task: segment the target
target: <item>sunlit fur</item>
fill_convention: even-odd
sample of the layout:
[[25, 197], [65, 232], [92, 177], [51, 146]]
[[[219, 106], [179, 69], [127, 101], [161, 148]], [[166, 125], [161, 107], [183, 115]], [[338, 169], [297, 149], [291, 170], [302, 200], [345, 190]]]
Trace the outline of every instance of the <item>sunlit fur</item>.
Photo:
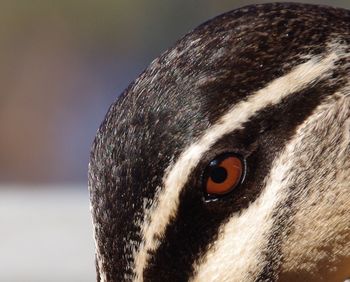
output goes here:
[[[158, 244], [157, 239], [162, 237], [165, 228], [171, 217], [174, 217], [179, 203], [179, 195], [191, 172], [206, 151], [219, 139], [226, 134], [241, 128], [243, 123], [247, 121], [257, 112], [268, 105], [280, 103], [282, 99], [330, 75], [337, 61], [345, 56], [342, 52], [342, 46], [332, 46], [325, 58], [317, 57], [312, 58], [308, 61], [296, 67], [289, 73], [270, 82], [267, 86], [251, 96], [247, 101], [243, 101], [236, 105], [215, 124], [206, 130], [197, 142], [193, 143], [190, 147], [185, 149], [176, 162], [168, 168], [164, 177], [164, 187], [155, 199], [154, 204], [150, 209], [144, 211], [146, 216], [142, 226], [143, 234], [143, 242], [135, 255], [135, 269], [137, 280], [141, 280], [142, 274], [147, 262], [147, 251], [156, 249]], [[277, 202], [277, 195], [273, 194], [269, 197]], [[235, 266], [243, 271], [242, 265], [235, 263]], [[231, 256], [240, 255], [232, 252]], [[242, 215], [241, 220], [246, 220]], [[276, 186], [281, 184], [277, 181]], [[251, 210], [255, 211], [253, 206]], [[281, 169], [281, 165], [277, 165]]]
[[[275, 3], [249, 6], [224, 14], [201, 25], [154, 61], [147, 68], [110, 108], [98, 132], [93, 145], [89, 167], [89, 185], [96, 251], [97, 280], [102, 281], [238, 281], [341, 281], [350, 276], [350, 57], [350, 11], [304, 4]], [[246, 172], [244, 181], [229, 194], [216, 201], [206, 201], [202, 192], [202, 176], [208, 163], [217, 156], [227, 152], [236, 153], [245, 159]]]
[[[287, 145], [285, 149], [276, 160], [267, 179], [262, 195], [244, 211], [231, 217], [229, 222], [221, 226], [219, 239], [211, 247], [204, 257], [199, 260], [195, 266], [195, 274], [192, 281], [252, 281], [256, 279], [255, 275], [265, 263], [263, 254], [268, 247], [268, 235], [273, 232], [273, 211], [281, 214], [288, 213], [289, 206], [286, 202], [288, 194], [292, 194], [294, 200], [291, 204], [296, 206], [296, 214], [288, 221], [287, 225], [291, 226], [290, 234], [283, 234], [282, 250], [285, 261], [282, 265], [282, 272], [281, 281], [310, 281], [322, 271], [323, 281], [338, 280], [345, 279], [342, 275], [334, 276], [339, 267], [348, 267], [348, 265], [342, 266], [342, 259], [347, 257], [350, 252], [349, 213], [350, 189], [350, 160], [349, 156], [350, 152], [349, 126], [350, 120], [350, 87], [346, 87], [318, 107], [314, 112], [299, 128], [295, 136]], [[308, 179], [308, 189], [297, 189], [297, 187]], [[333, 269], [327, 269], [326, 264], [334, 264]], [[349, 269], [343, 268], [342, 273]]]
[[299, 279], [310, 280], [316, 276], [322, 276], [324, 281], [342, 281], [345, 277], [341, 273], [349, 275], [350, 233], [349, 213], [350, 191], [350, 85], [347, 85], [317, 109], [313, 115], [298, 132], [299, 142], [295, 149], [295, 154], [292, 160], [294, 168], [290, 173], [293, 183], [300, 183], [306, 178], [310, 179], [307, 190], [296, 189], [294, 205], [297, 207], [291, 223], [292, 228], [282, 245], [282, 252], [285, 259], [282, 268], [284, 273], [292, 273], [296, 271], [301, 276], [287, 274], [280, 279], [298, 280]]

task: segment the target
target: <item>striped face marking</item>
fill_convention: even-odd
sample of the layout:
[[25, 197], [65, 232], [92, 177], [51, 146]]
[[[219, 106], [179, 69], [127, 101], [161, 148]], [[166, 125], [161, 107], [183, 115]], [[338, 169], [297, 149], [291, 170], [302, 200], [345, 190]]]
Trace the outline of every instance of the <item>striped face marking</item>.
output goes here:
[[[142, 236], [142, 241], [139, 247], [134, 251], [134, 269], [135, 281], [143, 281], [143, 272], [148, 267], [149, 254], [156, 251], [171, 219], [176, 217], [179, 206], [179, 198], [189, 177], [198, 164], [202, 156], [222, 137], [236, 130], [242, 129], [244, 124], [254, 117], [258, 112], [267, 107], [277, 105], [290, 96], [329, 77], [335, 68], [335, 63], [340, 60], [343, 55], [341, 45], [336, 48], [330, 48], [326, 54], [312, 57], [305, 62], [295, 67], [288, 73], [272, 81], [265, 87], [252, 94], [245, 100], [238, 103], [221, 117], [214, 125], [207, 129], [200, 138], [182, 152], [176, 161], [169, 166], [164, 176], [163, 187], [159, 188], [152, 206], [144, 211], [145, 216], [141, 226]], [[239, 246], [230, 253], [232, 257], [239, 257], [251, 255], [250, 264], [245, 266], [239, 263], [235, 264], [234, 269], [252, 269], [260, 267], [259, 262], [259, 244], [249, 244], [249, 240], [256, 240], [263, 243], [260, 239], [264, 235], [263, 231], [268, 229], [261, 229], [262, 233], [254, 234], [254, 228], [249, 231], [245, 237], [239, 236], [237, 232], [245, 226], [247, 222], [264, 222], [271, 225], [271, 214], [276, 203], [280, 201], [285, 195], [279, 192], [281, 188], [288, 179], [286, 175], [291, 163], [285, 160], [291, 157], [295, 144], [291, 142], [287, 147], [285, 153], [275, 163], [265, 185], [269, 188], [264, 191], [259, 200], [255, 202], [256, 208], [247, 209], [242, 215], [237, 214], [225, 225], [220, 233], [237, 234], [237, 240], [244, 240], [240, 242], [231, 239], [230, 243]], [[200, 265], [195, 267], [198, 274], [193, 280], [197, 281], [204, 281], [204, 277], [208, 274]], [[208, 257], [207, 262], [210, 258], [217, 259], [216, 254], [223, 255], [215, 252]], [[242, 277], [243, 280], [238, 279], [237, 281], [244, 281], [248, 277]], [[217, 273], [214, 268], [209, 270], [213, 273]], [[226, 246], [225, 241], [220, 241]], [[218, 247], [219, 251], [224, 247]]]
[[[281, 268], [280, 281], [319, 281], [320, 276], [326, 281], [342, 281], [347, 277], [350, 264], [347, 257], [350, 252], [350, 240], [348, 216], [349, 210], [346, 206], [350, 198], [349, 171], [343, 168], [349, 166], [350, 139], [346, 127], [350, 120], [350, 87], [346, 86], [336, 93], [334, 97], [320, 105], [298, 130], [295, 136], [276, 160], [270, 174], [267, 178], [264, 190], [259, 198], [240, 214], [233, 215], [227, 224], [223, 225], [219, 232], [221, 236], [209, 250], [203, 258], [195, 263], [193, 281], [231, 281], [231, 276], [236, 281], [256, 281], [255, 273], [264, 268], [266, 261], [264, 252], [276, 251], [269, 236], [275, 232], [276, 217], [272, 214], [276, 212], [281, 219], [291, 208], [285, 203], [298, 206], [296, 214], [293, 218], [294, 228], [290, 232], [283, 234], [282, 254], [285, 259]], [[345, 129], [344, 133], [337, 134], [338, 128], [318, 125], [320, 119], [326, 124], [338, 124]], [[332, 138], [339, 139], [339, 147], [329, 152], [324, 147], [329, 147]], [[297, 183], [301, 183], [301, 178], [309, 178], [308, 189], [292, 187]], [[313, 143], [305, 142], [306, 139], [322, 144], [316, 150], [317, 154], [310, 153]], [[231, 264], [217, 264], [223, 259], [235, 262]], [[333, 270], [326, 265], [333, 260]], [[333, 178], [335, 173], [340, 181], [335, 182]], [[323, 167], [322, 171], [316, 170], [321, 163]], [[323, 138], [328, 139], [326, 143], [321, 143]], [[316, 174], [325, 174], [322, 179]], [[327, 158], [336, 160], [333, 164]], [[322, 187], [318, 184], [322, 180]], [[315, 204], [320, 207], [315, 209]], [[318, 250], [322, 245], [322, 251]], [[307, 173], [303, 172], [308, 169]]]
[[179, 40], [176, 45], [157, 58], [125, 91], [110, 108], [95, 138], [89, 164], [89, 187], [96, 248], [96, 267], [99, 281], [319, 281], [344, 281], [350, 274], [350, 223], [348, 219], [350, 196], [350, 96], [349, 77], [350, 63], [349, 10], [303, 4], [272, 3], [245, 7], [226, 13], [203, 24]]

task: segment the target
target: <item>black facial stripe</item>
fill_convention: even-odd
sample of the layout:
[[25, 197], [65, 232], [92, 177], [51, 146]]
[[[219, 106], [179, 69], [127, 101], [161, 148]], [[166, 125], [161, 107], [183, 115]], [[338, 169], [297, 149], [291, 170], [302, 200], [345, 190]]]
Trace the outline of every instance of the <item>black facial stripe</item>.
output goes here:
[[[290, 187], [287, 197], [285, 202], [281, 203], [277, 206], [275, 208], [273, 215], [273, 228], [270, 235], [268, 242], [269, 249], [264, 252], [266, 264], [261, 272], [258, 277], [257, 281], [276, 281], [278, 278], [278, 271], [282, 261], [281, 250], [283, 239], [283, 235], [288, 234], [291, 224], [291, 220], [293, 215], [296, 211], [296, 207], [294, 204], [297, 200], [297, 190], [302, 190], [306, 187], [300, 185], [297, 187]], [[332, 94], [342, 87], [346, 84], [346, 80], [339, 80], [337, 86], [335, 87], [325, 83], [325, 91], [333, 91], [333, 93], [329, 92], [327, 94]], [[333, 75], [345, 78], [347, 77], [344, 72], [340, 69]], [[319, 103], [324, 99], [327, 95], [323, 95], [323, 97]], [[309, 182], [305, 180], [305, 183]], [[286, 206], [289, 209], [285, 209]]]
[[[345, 34], [349, 27], [349, 13], [345, 10], [304, 5], [273, 3], [275, 4], [253, 6], [229, 12], [202, 25], [179, 41], [176, 46], [165, 53], [130, 86], [110, 109], [97, 135], [92, 150], [89, 173], [90, 198], [92, 203], [98, 249], [102, 257], [100, 272], [106, 274], [109, 281], [123, 281], [126, 275], [132, 275], [132, 242], [141, 243], [140, 227], [135, 222], [143, 220], [143, 209], [144, 199], [154, 199], [155, 189], [162, 185], [162, 177], [171, 160], [176, 160], [183, 149], [193, 142], [228, 109], [278, 77], [288, 72], [295, 66], [304, 61], [298, 55], [323, 53], [329, 41]], [[238, 139], [246, 143], [235, 147], [249, 154], [260, 142], [250, 143], [255, 138], [236, 133]], [[171, 60], [168, 55], [176, 49], [182, 55]], [[251, 155], [251, 160], [259, 162], [259, 154]], [[268, 122], [261, 121], [261, 128], [268, 128]], [[272, 162], [273, 154], [266, 155], [267, 162]], [[278, 143], [271, 134], [269, 140], [274, 144]]]
[[[107, 270], [107, 277], [122, 281], [125, 274], [132, 275], [132, 270], [128, 268], [128, 264], [133, 264], [130, 242], [141, 242], [140, 227], [134, 223], [143, 220], [143, 209], [144, 199], [153, 199], [155, 195], [155, 188], [161, 186], [163, 175], [172, 157], [175, 161], [183, 149], [190, 144], [212, 124], [216, 122], [231, 106], [252, 94], [258, 89], [263, 87], [270, 81], [278, 77], [283, 72], [287, 73], [296, 65], [303, 61], [296, 56], [304, 51], [301, 46], [289, 44], [295, 46], [289, 53], [282, 56], [275, 56], [272, 62], [271, 58], [276, 49], [261, 50], [256, 46], [243, 49], [239, 60], [233, 61], [222, 59], [207, 65], [196, 66], [188, 67], [190, 52], [170, 67], [166, 65], [167, 53], [158, 60], [162, 66], [158, 80], [151, 84], [147, 84], [148, 91], [136, 97], [133, 86], [126, 90], [115, 105], [111, 107], [100, 129], [95, 142], [90, 163], [93, 170], [89, 180], [94, 189], [91, 193], [91, 202], [99, 205], [94, 215], [95, 221], [100, 223], [99, 229], [95, 231], [99, 239], [97, 243], [106, 262], [103, 267]], [[197, 84], [195, 67], [210, 77], [217, 77], [215, 81], [210, 80], [197, 88], [193, 87]], [[176, 68], [182, 69], [189, 78], [191, 83], [177, 82], [172, 70]], [[273, 44], [268, 34], [256, 34], [261, 42]], [[228, 44], [234, 44], [234, 37], [228, 42], [220, 42], [218, 37], [217, 45], [214, 50]], [[253, 52], [262, 52], [259, 62], [253, 56]], [[202, 55], [202, 62], [206, 62], [212, 53]], [[188, 37], [182, 41], [185, 46], [192, 37]], [[151, 76], [151, 70], [146, 70], [144, 76]], [[162, 90], [161, 85], [167, 85], [167, 91]], [[290, 60], [290, 64], [283, 66], [285, 60]], [[259, 79], [251, 74], [259, 73]], [[186, 103], [183, 96], [186, 92]], [[251, 53], [244, 54], [244, 50]], [[106, 214], [110, 216], [107, 220]]]
[[[187, 281], [192, 275], [192, 265], [217, 238], [217, 233], [219, 226], [227, 221], [231, 214], [245, 208], [260, 195], [264, 179], [268, 174], [271, 168], [272, 162], [288, 141], [295, 133], [296, 127], [303, 122], [322, 101], [325, 97], [334, 93], [335, 89], [340, 87], [346, 82], [340, 82], [336, 85], [332, 85], [327, 81], [322, 81], [317, 84], [298, 93], [293, 94], [278, 105], [268, 107], [262, 110], [239, 130], [225, 136], [214, 145], [205, 159], [192, 174], [181, 195], [177, 216], [168, 225], [165, 235], [161, 240], [161, 246], [152, 254], [147, 268], [144, 273], [146, 281], [160, 281], [168, 278], [174, 281]], [[248, 170], [245, 182], [237, 190], [232, 198], [212, 203], [203, 203], [200, 186], [200, 173], [209, 159], [222, 152], [223, 147], [226, 151], [237, 152], [247, 157]], [[274, 257], [275, 252], [279, 253], [278, 234], [271, 234], [271, 240], [274, 246], [273, 251], [267, 250], [266, 260], [271, 261], [266, 267], [266, 272], [260, 276], [273, 278], [279, 263], [279, 257]], [[277, 218], [276, 227], [281, 227]], [[276, 228], [276, 232], [281, 230]]]

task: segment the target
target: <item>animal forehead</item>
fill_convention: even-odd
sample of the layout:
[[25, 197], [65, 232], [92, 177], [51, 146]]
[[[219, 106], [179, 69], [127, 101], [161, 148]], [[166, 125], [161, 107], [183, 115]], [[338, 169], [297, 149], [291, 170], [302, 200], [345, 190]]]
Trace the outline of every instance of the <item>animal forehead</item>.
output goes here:
[[[346, 34], [349, 23], [343, 24], [350, 15], [345, 10], [294, 4], [272, 4], [252, 6], [236, 10], [222, 15], [200, 26], [186, 36], [152, 63], [138, 79], [131, 85], [111, 108], [107, 115], [105, 131], [101, 131], [106, 144], [118, 158], [119, 162], [133, 156], [133, 161], [145, 162], [143, 158], [148, 160], [156, 158], [165, 164], [157, 169], [164, 169], [170, 158], [176, 159], [181, 150], [198, 138], [202, 132], [217, 122], [220, 117], [238, 102], [266, 86], [270, 82], [288, 73], [296, 66], [308, 60], [312, 56], [327, 53], [327, 43]], [[339, 21], [339, 24], [329, 25], [329, 21]]]
[[[207, 65], [211, 70], [215, 63], [220, 63], [220, 67], [230, 66], [235, 62], [251, 64], [258, 59], [259, 61], [269, 54], [279, 55], [283, 58], [295, 49], [301, 50], [318, 49], [323, 46], [314, 46], [325, 42], [327, 35], [344, 31], [344, 26], [350, 26], [345, 22], [349, 15], [349, 11], [327, 7], [319, 7], [310, 5], [288, 4], [274, 3], [276, 4], [250, 6], [229, 12], [213, 19], [201, 25], [178, 42], [175, 48], [171, 49], [161, 57], [161, 62], [170, 62], [175, 66], [186, 68], [189, 64], [200, 70], [208, 70]], [[329, 25], [330, 21], [338, 24]]]
[[[305, 5], [273, 4], [240, 9], [220, 16], [200, 26], [180, 40], [175, 46], [156, 59], [111, 108], [107, 116], [105, 130], [101, 131], [106, 145], [118, 160], [118, 165], [123, 161], [137, 163], [134, 169], [143, 167], [147, 170], [164, 171], [171, 158], [176, 159], [182, 149], [194, 142], [207, 128], [216, 123], [221, 116], [242, 99], [246, 99], [258, 90], [264, 88], [270, 82], [288, 73], [296, 66], [306, 61], [313, 55], [326, 53], [327, 45], [337, 34], [346, 34], [343, 24], [335, 25], [325, 25], [330, 21], [343, 20], [350, 15], [343, 10], [320, 8], [312, 6], [305, 8]], [[157, 166], [152, 162], [144, 162], [157, 158]]]
[[[290, 4], [273, 4], [252, 6], [233, 11], [220, 16], [200, 26], [183, 38], [174, 46], [153, 62], [150, 66], [124, 95], [122, 106], [132, 110], [134, 125], [141, 119], [151, 124], [168, 119], [178, 124], [181, 117], [185, 126], [190, 115], [206, 113], [209, 121], [213, 121], [237, 101], [282, 75], [305, 60], [305, 56], [323, 53], [326, 48], [326, 42], [332, 41], [330, 37], [337, 37], [344, 34], [345, 26], [349, 13], [341, 9], [325, 8], [306, 5]], [[164, 123], [162, 127], [172, 126], [172, 123]], [[330, 21], [339, 23], [330, 25]], [[200, 120], [206, 117], [198, 116]], [[143, 128], [148, 129], [142, 122]]]

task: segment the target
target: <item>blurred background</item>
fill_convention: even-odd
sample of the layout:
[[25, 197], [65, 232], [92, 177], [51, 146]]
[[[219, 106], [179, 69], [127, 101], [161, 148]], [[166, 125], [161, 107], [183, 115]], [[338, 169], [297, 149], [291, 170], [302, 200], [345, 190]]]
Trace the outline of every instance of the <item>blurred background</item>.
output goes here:
[[[91, 1], [87, 0], [35, 1], [26, 0], [12, 1], [0, 0], [0, 204], [0, 281], [95, 281], [94, 254], [87, 188], [87, 168], [90, 146], [96, 131], [109, 106], [129, 83], [135, 79], [150, 62], [182, 36], [200, 23], [219, 14], [247, 4], [268, 2], [264, 1], [204, 0], [200, 1], [180, 0], [137, 0]], [[327, 4], [350, 9], [350, 0], [330, 1], [303, 1], [309, 3]]]

